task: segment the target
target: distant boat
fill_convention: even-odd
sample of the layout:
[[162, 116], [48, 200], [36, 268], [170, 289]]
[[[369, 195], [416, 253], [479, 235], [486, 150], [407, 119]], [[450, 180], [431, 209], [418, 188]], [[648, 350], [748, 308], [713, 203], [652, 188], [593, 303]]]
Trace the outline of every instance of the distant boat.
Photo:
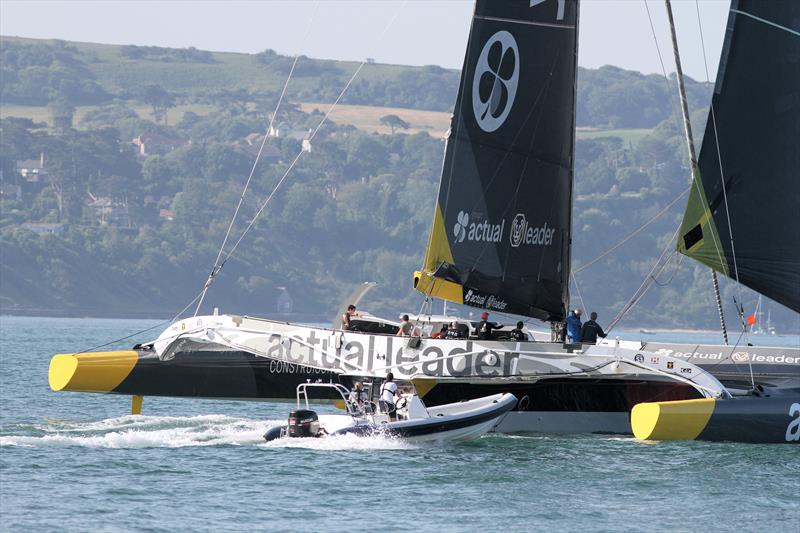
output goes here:
[[650, 330], [646, 329], [640, 329], [639, 332], [643, 334], [650, 335], [655, 335], [656, 333]]

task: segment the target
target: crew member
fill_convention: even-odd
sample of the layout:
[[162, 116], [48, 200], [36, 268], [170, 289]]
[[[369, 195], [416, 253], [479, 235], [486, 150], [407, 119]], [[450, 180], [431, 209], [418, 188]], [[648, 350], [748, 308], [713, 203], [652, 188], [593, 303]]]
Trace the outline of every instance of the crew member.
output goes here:
[[515, 328], [511, 330], [510, 335], [511, 339], [517, 341], [523, 341], [528, 340], [527, 336], [523, 330], [523, 325], [524, 325], [522, 321], [518, 321]]
[[363, 384], [360, 382], [356, 382], [353, 391], [351, 389], [349, 401], [357, 411], [363, 411], [367, 401], [367, 395], [363, 388]]
[[447, 339], [457, 339], [462, 338], [459, 330], [458, 323], [454, 321], [450, 323], [450, 324], [446, 332], [445, 337]]
[[440, 329], [439, 331], [436, 331], [431, 334], [431, 338], [433, 339], [442, 338], [446, 338], [446, 337], [448, 330], [448, 326], [447, 324], [443, 324]]
[[490, 340], [492, 337], [492, 330], [495, 324], [488, 321], [489, 315], [488, 311], [481, 314], [481, 322], [479, 322], [476, 328], [475, 333], [479, 340]]
[[596, 312], [591, 312], [590, 316], [590, 320], [583, 324], [581, 331], [581, 343], [596, 344], [598, 336], [605, 338], [607, 335], [596, 321], [598, 316]]
[[410, 336], [413, 328], [413, 324], [410, 321], [409, 315], [405, 314], [402, 317], [402, 321], [399, 329], [395, 336]]
[[568, 314], [570, 315], [567, 318], [567, 339], [569, 343], [576, 343], [580, 342], [582, 337], [581, 332], [582, 325], [581, 320], [582, 310], [578, 308]]
[[351, 330], [351, 317], [356, 317], [360, 315], [356, 311], [356, 306], [352, 304], [349, 304], [346, 311], [342, 316], [342, 329], [346, 331]]
[[393, 373], [388, 373], [384, 382], [381, 387], [381, 391], [380, 398], [382, 410], [388, 414], [391, 422], [396, 421], [396, 412], [395, 397], [398, 390], [398, 386], [393, 380]]

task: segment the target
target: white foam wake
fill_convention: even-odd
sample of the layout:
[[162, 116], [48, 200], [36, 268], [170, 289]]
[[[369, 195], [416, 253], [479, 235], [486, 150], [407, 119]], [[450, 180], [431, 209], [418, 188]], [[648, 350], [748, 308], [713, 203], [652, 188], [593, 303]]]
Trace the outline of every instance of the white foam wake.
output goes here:
[[33, 426], [27, 435], [0, 435], [0, 446], [41, 447], [66, 447], [75, 446], [95, 448], [175, 448], [197, 446], [239, 445], [244, 446], [258, 445], [265, 448], [305, 448], [319, 450], [385, 450], [414, 448], [414, 446], [402, 440], [384, 435], [365, 436], [345, 435], [322, 438], [309, 438], [281, 439], [268, 443], [263, 442], [263, 434], [272, 426], [286, 424], [285, 420], [256, 420], [230, 417], [223, 415], [202, 415], [190, 417], [158, 416], [125, 416], [90, 422], [79, 422], [59, 420], [50, 420], [43, 424]]
[[366, 436], [360, 436], [352, 434], [344, 434], [319, 438], [283, 438], [261, 444], [260, 446], [266, 448], [304, 448], [329, 451], [350, 450], [389, 450], [410, 449], [417, 448], [413, 444], [398, 438], [378, 434]]
[[36, 434], [0, 436], [0, 446], [81, 446], [99, 448], [133, 448], [232, 445], [251, 445], [263, 442], [263, 435], [267, 427], [280, 421], [249, 420], [219, 415], [204, 415], [192, 417], [128, 416], [86, 423], [55, 421], [37, 427]]

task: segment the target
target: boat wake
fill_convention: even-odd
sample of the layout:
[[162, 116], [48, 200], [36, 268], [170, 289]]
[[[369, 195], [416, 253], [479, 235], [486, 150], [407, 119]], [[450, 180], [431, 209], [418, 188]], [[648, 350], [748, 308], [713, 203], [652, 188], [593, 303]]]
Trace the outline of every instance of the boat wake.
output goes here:
[[158, 416], [126, 416], [90, 422], [79, 422], [59, 420], [49, 420], [43, 424], [16, 426], [12, 434], [0, 435], [0, 446], [35, 447], [76, 447], [123, 449], [148, 448], [174, 448], [208, 446], [257, 446], [265, 448], [306, 448], [318, 450], [358, 450], [405, 449], [414, 447], [408, 443], [398, 439], [381, 435], [362, 437], [351, 435], [321, 438], [282, 439], [269, 443], [264, 442], [263, 435], [268, 428], [276, 425], [285, 424], [285, 420], [258, 420], [238, 418], [222, 415], [203, 415], [190, 417]]
[[146, 448], [155, 447], [176, 448], [194, 446], [251, 445], [263, 442], [262, 436], [267, 426], [278, 421], [249, 420], [221, 415], [204, 415], [191, 417], [145, 416], [127, 416], [86, 423], [52, 420], [46, 423], [22, 428], [24, 435], [0, 435], [0, 446], [53, 447], [81, 446], [95, 448]]
[[399, 438], [377, 433], [375, 435], [361, 436], [350, 434], [345, 434], [319, 438], [282, 438], [263, 443], [259, 446], [266, 448], [304, 448], [327, 451], [356, 450], [397, 450], [418, 448], [419, 445], [412, 444]]

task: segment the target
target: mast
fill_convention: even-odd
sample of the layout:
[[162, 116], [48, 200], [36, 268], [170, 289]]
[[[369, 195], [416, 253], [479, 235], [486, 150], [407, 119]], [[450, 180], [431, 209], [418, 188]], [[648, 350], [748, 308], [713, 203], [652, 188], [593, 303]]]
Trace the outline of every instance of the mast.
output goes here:
[[[691, 125], [689, 115], [687, 98], [685, 90], [684, 81], [675, 27], [670, 0], [665, 0], [670, 29], [678, 83], [683, 121], [690, 159], [690, 164], [692, 180], [698, 180], [699, 176], [698, 167]], [[711, 269], [712, 281], [724, 342], [728, 345], [728, 336], [720, 294], [718, 280], [715, 270]]]

